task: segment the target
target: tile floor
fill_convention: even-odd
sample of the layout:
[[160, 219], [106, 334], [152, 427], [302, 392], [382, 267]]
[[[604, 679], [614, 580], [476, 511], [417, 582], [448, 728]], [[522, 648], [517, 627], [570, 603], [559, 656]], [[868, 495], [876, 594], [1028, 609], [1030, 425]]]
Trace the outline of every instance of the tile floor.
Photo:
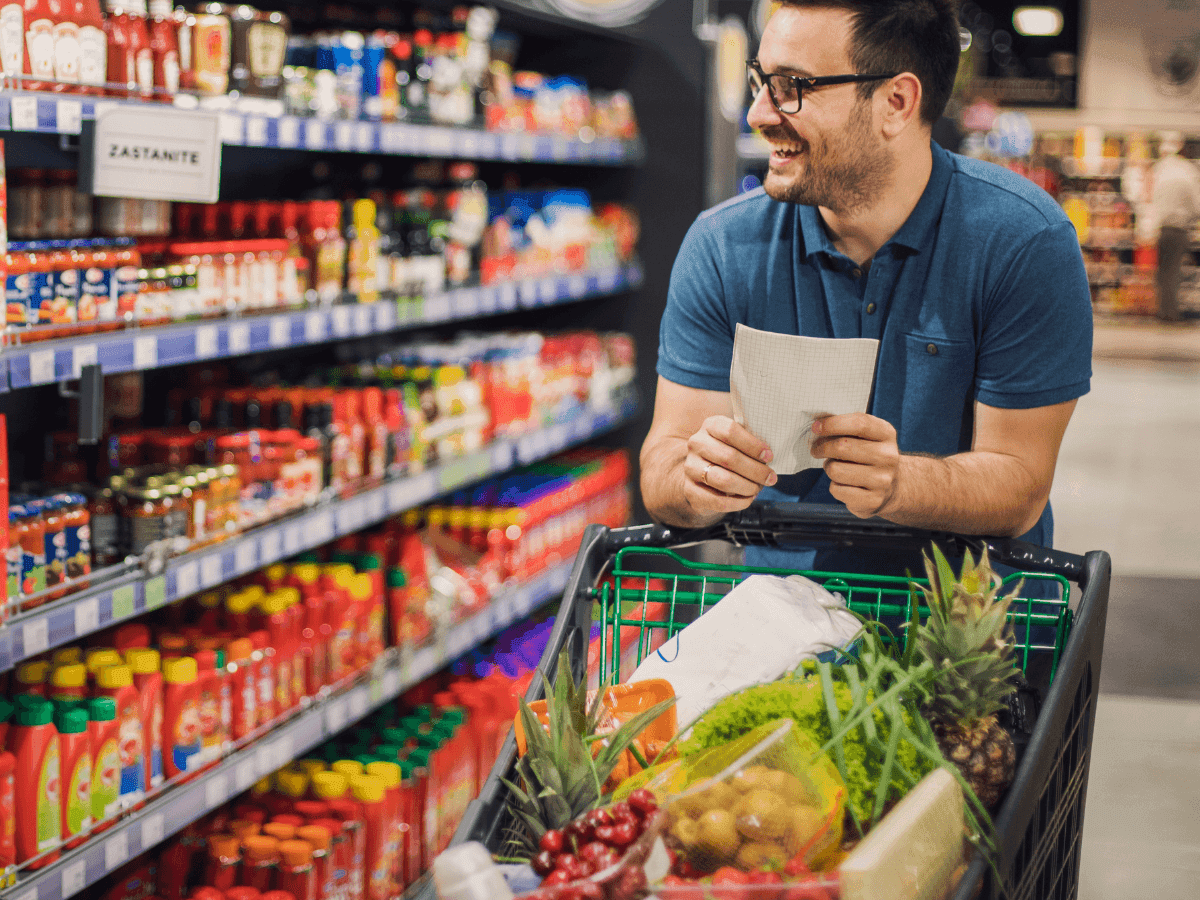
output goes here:
[[1170, 333], [1166, 355], [1145, 328], [1127, 337], [1111, 328], [1098, 332], [1092, 392], [1080, 402], [1063, 444], [1052, 500], [1056, 517], [1056, 546], [1073, 551], [1105, 549], [1113, 556], [1114, 576], [1102, 668], [1083, 841], [1080, 900], [1128, 900], [1135, 897], [1200, 898], [1200, 817], [1194, 804], [1200, 795], [1200, 500], [1200, 328]]

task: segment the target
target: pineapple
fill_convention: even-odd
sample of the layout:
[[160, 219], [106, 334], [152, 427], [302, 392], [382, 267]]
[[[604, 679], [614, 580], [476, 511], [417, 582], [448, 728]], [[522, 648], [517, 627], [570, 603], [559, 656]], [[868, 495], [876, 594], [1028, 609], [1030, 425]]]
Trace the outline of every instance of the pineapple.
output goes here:
[[924, 709], [945, 758], [956, 765], [981, 802], [990, 809], [996, 805], [1014, 776], [1016, 753], [1011, 736], [998, 722], [995, 714], [1006, 707], [1017, 671], [1013, 658], [1014, 643], [1006, 619], [1009, 607], [1020, 591], [1020, 583], [1009, 595], [999, 596], [1002, 580], [989, 566], [986, 547], [977, 565], [968, 551], [958, 580], [936, 544], [933, 548], [934, 562], [925, 555], [925, 566], [930, 588], [920, 588], [931, 613], [916, 632], [917, 651], [936, 666], [936, 682]]
[[520, 708], [527, 750], [514, 766], [520, 783], [503, 780], [510, 792], [508, 807], [517, 823], [510, 831], [510, 849], [516, 854], [533, 857], [543, 834], [550, 829], [560, 829], [602, 802], [602, 786], [622, 759], [627, 749], [646, 727], [674, 703], [672, 698], [644, 711], [602, 737], [595, 734], [603, 708], [604, 690], [598, 691], [591, 709], [586, 706], [587, 689], [575, 684], [565, 647], [559, 658], [557, 676], [552, 689], [546, 680], [548, 731], [522, 698]]

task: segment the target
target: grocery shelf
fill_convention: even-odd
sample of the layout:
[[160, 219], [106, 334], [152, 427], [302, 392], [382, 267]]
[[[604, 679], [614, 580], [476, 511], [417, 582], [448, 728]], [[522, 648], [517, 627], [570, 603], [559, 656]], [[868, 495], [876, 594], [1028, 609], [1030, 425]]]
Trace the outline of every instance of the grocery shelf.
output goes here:
[[[220, 111], [220, 134], [223, 145], [259, 148], [488, 160], [607, 165], [638, 164], [644, 157], [643, 141], [599, 138], [590, 141], [574, 140], [558, 135], [527, 133], [500, 134], [467, 127], [410, 123], [343, 120], [329, 121], [289, 116], [274, 116], [234, 111]], [[0, 92], [0, 127], [16, 132], [79, 135], [82, 121], [95, 118], [96, 111], [110, 105], [162, 110], [161, 104], [7, 90]]]
[[638, 401], [631, 397], [614, 407], [582, 412], [569, 421], [512, 438], [499, 439], [476, 453], [445, 462], [416, 475], [394, 479], [345, 499], [319, 505], [311, 510], [252, 530], [210, 547], [165, 560], [147, 559], [141, 569], [25, 613], [14, 615], [0, 630], [0, 672], [11, 668], [25, 659], [207, 589], [367, 527], [465, 485], [541, 459], [609, 430], [634, 416]]
[[249, 788], [256, 781], [302, 755], [434, 673], [474, 647], [528, 616], [539, 606], [562, 593], [570, 573], [570, 561], [550, 568], [528, 582], [500, 590], [486, 608], [448, 630], [440, 641], [406, 654], [393, 647], [376, 660], [369, 674], [306, 705], [275, 727], [231, 753], [217, 766], [184, 783], [167, 787], [161, 795], [50, 865], [20, 879], [14, 886], [0, 891], [0, 897], [16, 900], [60, 900], [80, 893], [121, 866]]
[[84, 365], [99, 364], [105, 374], [138, 371], [393, 332], [397, 330], [472, 319], [522, 309], [530, 309], [614, 294], [642, 284], [643, 268], [636, 262], [592, 271], [452, 289], [417, 301], [383, 300], [371, 303], [333, 305], [327, 308], [139, 328], [15, 345], [0, 349], [0, 390], [30, 387], [78, 378]]

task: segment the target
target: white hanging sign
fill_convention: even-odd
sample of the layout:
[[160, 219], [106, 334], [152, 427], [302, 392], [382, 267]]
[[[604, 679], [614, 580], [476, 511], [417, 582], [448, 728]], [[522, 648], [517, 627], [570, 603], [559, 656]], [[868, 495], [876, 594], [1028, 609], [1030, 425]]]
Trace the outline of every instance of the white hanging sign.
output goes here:
[[118, 105], [99, 110], [95, 122], [92, 193], [103, 196], [211, 203], [218, 199], [222, 149], [219, 120], [216, 113], [127, 105]]

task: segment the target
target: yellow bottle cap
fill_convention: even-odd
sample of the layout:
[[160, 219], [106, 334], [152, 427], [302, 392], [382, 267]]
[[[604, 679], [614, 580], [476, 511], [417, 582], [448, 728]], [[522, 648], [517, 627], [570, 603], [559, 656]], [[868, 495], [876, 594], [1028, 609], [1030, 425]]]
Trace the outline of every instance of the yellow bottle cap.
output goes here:
[[384, 761], [369, 762], [365, 767], [365, 771], [368, 776], [378, 778], [383, 782], [386, 789], [392, 789], [400, 786], [402, 779], [402, 773], [401, 768], [398, 764]]
[[283, 598], [275, 594], [271, 594], [264, 597], [258, 605], [264, 615], [269, 616], [282, 612], [288, 607]]
[[265, 575], [267, 580], [271, 583], [277, 583], [281, 582], [286, 578], [287, 572], [287, 568], [284, 564], [278, 563], [267, 567]]
[[27, 685], [44, 685], [49, 672], [50, 666], [47, 661], [34, 661], [22, 664], [17, 670], [17, 679], [19, 683]]
[[241, 592], [248, 596], [251, 606], [259, 602], [266, 593], [266, 590], [260, 585], [248, 585]]
[[118, 689], [131, 686], [133, 682], [132, 672], [129, 666], [123, 664], [103, 667], [96, 674], [97, 685], [104, 689]]
[[228, 596], [225, 601], [225, 605], [226, 609], [230, 614], [239, 615], [248, 613], [255, 603], [251, 594], [245, 591], [239, 591]]
[[363, 764], [355, 760], [339, 760], [334, 762], [330, 765], [330, 769], [334, 772], [342, 775], [347, 778], [363, 774], [364, 770]]
[[254, 783], [251, 788], [251, 793], [256, 796], [260, 796], [268, 794], [272, 791], [273, 787], [270, 777], [265, 777]]
[[221, 593], [217, 591], [209, 591], [200, 595], [199, 600], [200, 605], [206, 609], [213, 609], [218, 607], [222, 604], [223, 598]]
[[376, 803], [383, 801], [386, 789], [384, 781], [380, 778], [364, 775], [356, 777], [351, 780], [351, 790], [356, 800], [365, 803]]
[[117, 650], [109, 648], [90, 650], [85, 658], [88, 672], [94, 675], [103, 667], [115, 665], [122, 665], [124, 661]]
[[316, 773], [312, 779], [313, 792], [319, 799], [328, 800], [343, 798], [347, 790], [347, 780], [345, 776], [334, 771]]
[[180, 657], [163, 662], [163, 674], [164, 682], [168, 684], [190, 684], [196, 681], [198, 672], [196, 660], [191, 657]]
[[301, 759], [296, 761], [296, 766], [300, 768], [309, 779], [321, 772], [327, 771], [326, 763], [321, 759]]
[[158, 650], [143, 648], [136, 648], [126, 651], [125, 658], [126, 663], [135, 675], [144, 675], [153, 674], [159, 671], [161, 667], [161, 659]]
[[64, 647], [55, 650], [52, 656], [52, 662], [54, 666], [67, 665], [71, 665], [83, 662], [83, 650], [79, 647]]
[[56, 688], [82, 688], [86, 686], [87, 680], [87, 671], [85, 666], [80, 663], [60, 665], [53, 669], [50, 676], [50, 684]]
[[276, 775], [276, 785], [279, 792], [293, 799], [303, 799], [307, 792], [309, 779], [303, 772], [282, 771]]
[[319, 579], [320, 572], [319, 568], [316, 564], [308, 563], [296, 565], [292, 567], [292, 572], [295, 577], [305, 584], [315, 584]]
[[284, 600], [285, 608], [292, 606], [301, 602], [302, 598], [301, 592], [296, 588], [286, 587], [279, 589], [275, 594], [280, 597]]
[[374, 585], [371, 576], [367, 574], [358, 574], [351, 580], [350, 589], [352, 597], [357, 600], [369, 600], [373, 596], [374, 590]]
[[349, 591], [352, 589], [353, 580], [358, 576], [352, 566], [339, 566], [337, 571], [334, 574], [335, 581], [338, 586], [344, 590]]

